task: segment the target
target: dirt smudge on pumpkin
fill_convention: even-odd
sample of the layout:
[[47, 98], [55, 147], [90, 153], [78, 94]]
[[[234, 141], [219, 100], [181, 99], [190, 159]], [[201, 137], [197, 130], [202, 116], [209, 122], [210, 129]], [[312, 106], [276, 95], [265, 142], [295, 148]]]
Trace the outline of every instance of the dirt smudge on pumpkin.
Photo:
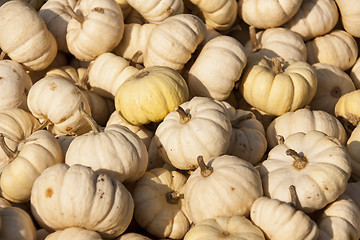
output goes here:
[[51, 198], [54, 192], [52, 188], [47, 188], [45, 192], [46, 199], [47, 198]]
[[96, 8], [92, 9], [92, 11], [97, 12], [103, 14], [104, 13], [104, 9], [100, 7], [94, 7]]
[[50, 90], [53, 91], [57, 88], [57, 85], [53, 82], [49, 84], [50, 86]]

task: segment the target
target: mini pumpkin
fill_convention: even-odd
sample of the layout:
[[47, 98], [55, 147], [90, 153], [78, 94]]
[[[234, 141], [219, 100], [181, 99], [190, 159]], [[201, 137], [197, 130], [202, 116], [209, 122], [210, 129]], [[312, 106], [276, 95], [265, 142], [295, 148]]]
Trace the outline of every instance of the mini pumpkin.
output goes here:
[[140, 125], [147, 124], [151, 122], [161, 122], [169, 112], [173, 110], [174, 107], [179, 105], [188, 100], [189, 94], [187, 83], [181, 75], [173, 69], [165, 66], [152, 66], [143, 68], [135, 74], [126, 79], [126, 81], [120, 85], [116, 92], [115, 99], [115, 109], [125, 120], [134, 125]]
[[341, 16], [341, 21], [342, 25], [346, 31], [350, 34], [355, 37], [360, 37], [360, 33], [359, 16], [360, 12], [359, 9], [360, 5], [358, 1], [350, 0], [336, 0]]
[[46, 240], [52, 240], [71, 239], [78, 239], [97, 240], [101, 240], [103, 239], [97, 232], [85, 229], [78, 227], [71, 227], [63, 230], [59, 230], [52, 233], [48, 235], [45, 239]]
[[[351, 130], [355, 127], [360, 123], [360, 109], [357, 103], [359, 101], [360, 97], [360, 90], [355, 90], [345, 94], [340, 97], [335, 106], [335, 116], [339, 118], [345, 125], [345, 127]], [[350, 122], [350, 127], [349, 125]]]

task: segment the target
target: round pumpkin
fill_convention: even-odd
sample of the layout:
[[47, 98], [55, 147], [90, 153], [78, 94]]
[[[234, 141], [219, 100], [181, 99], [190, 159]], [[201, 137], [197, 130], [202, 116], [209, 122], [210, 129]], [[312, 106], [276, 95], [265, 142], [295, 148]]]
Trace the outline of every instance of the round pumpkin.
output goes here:
[[146, 67], [130, 77], [123, 83], [119, 87], [115, 95], [115, 105], [116, 111], [130, 123], [134, 125], [138, 125], [147, 124], [151, 122], [159, 122], [163, 120], [168, 113], [172, 111], [174, 107], [179, 105], [188, 100], [189, 92], [187, 84], [183, 77], [177, 72], [169, 67], [159, 66], [154, 66], [150, 67]]
[[358, 1], [354, 0], [336, 0], [341, 16], [341, 21], [342, 25], [346, 31], [350, 34], [355, 37], [360, 37], [360, 27], [359, 22], [360, 12], [359, 7], [360, 9], [360, 4]]
[[59, 230], [52, 233], [48, 235], [45, 239], [46, 240], [57, 240], [68, 239], [72, 239], [76, 240], [77, 239], [82, 240], [80, 239], [93, 240], [101, 240], [103, 239], [97, 232], [85, 229], [78, 227], [70, 227], [63, 230]]
[[[344, 123], [346, 128], [350, 128], [351, 130], [358, 125], [359, 125], [360, 121], [360, 108], [358, 104], [357, 103], [360, 99], [360, 90], [355, 90], [341, 96], [337, 102], [335, 106], [335, 116], [339, 118]], [[349, 122], [352, 126], [347, 126]]]

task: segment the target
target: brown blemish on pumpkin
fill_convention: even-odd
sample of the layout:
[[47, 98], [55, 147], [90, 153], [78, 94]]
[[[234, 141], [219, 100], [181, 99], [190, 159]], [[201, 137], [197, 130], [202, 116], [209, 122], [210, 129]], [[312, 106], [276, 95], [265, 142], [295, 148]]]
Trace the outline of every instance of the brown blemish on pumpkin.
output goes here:
[[92, 11], [97, 12], [103, 14], [104, 13], [104, 9], [100, 7], [94, 7], [96, 8], [92, 9]]
[[52, 188], [47, 188], [45, 192], [46, 199], [47, 198], [51, 198], [53, 194], [54, 193]]
[[72, 127], [67, 127], [65, 130], [65, 131], [70, 132], [72, 129]]
[[324, 186], [325, 191], [326, 190], [330, 190], [326, 187], [328, 186]]
[[230, 236], [230, 233], [227, 231], [223, 231], [221, 235], [224, 237], [226, 237]]
[[136, 78], [142, 78], [148, 75], [149, 73], [149, 71], [143, 71], [137, 75], [136, 74]]
[[49, 84], [50, 86], [50, 90], [53, 91], [57, 88], [57, 85], [53, 82]]
[[234, 191], [236, 189], [233, 187], [231, 187], [231, 191]]

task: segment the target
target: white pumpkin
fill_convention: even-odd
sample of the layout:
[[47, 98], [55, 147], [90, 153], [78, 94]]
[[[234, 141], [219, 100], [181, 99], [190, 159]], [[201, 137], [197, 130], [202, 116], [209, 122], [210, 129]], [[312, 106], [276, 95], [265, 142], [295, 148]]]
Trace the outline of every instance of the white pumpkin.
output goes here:
[[94, 231], [88, 230], [78, 227], [70, 227], [63, 230], [59, 230], [52, 233], [48, 235], [45, 239], [46, 240], [63, 240], [67, 239], [82, 240], [101, 240], [103, 239], [98, 233]]
[[350, 34], [355, 37], [360, 37], [360, 27], [359, 23], [360, 11], [359, 9], [360, 5], [359, 1], [353, 0], [336, 0], [341, 16], [341, 21], [342, 25], [346, 31]]

